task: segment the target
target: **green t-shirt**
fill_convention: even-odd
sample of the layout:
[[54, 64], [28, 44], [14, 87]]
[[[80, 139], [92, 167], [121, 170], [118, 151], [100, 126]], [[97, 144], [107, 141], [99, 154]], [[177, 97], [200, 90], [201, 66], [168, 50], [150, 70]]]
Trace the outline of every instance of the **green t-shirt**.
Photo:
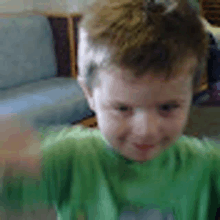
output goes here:
[[60, 220], [67, 220], [78, 219], [77, 216], [84, 215], [85, 219], [94, 220], [129, 220], [133, 219], [140, 220], [210, 220], [215, 219], [217, 208], [220, 207], [220, 150], [214, 146], [216, 144], [211, 141], [202, 141], [191, 137], [183, 136], [177, 140], [175, 144], [155, 159], [141, 164], [131, 161], [125, 159], [110, 148], [108, 142], [104, 139], [99, 130], [93, 130], [85, 128], [78, 127], [65, 130], [50, 135], [42, 141], [42, 150], [43, 154], [42, 165], [42, 178], [39, 182], [31, 178], [21, 178], [17, 177], [8, 181], [4, 180], [1, 203], [12, 210], [33, 211], [38, 211], [48, 204], [56, 207], [58, 216]]

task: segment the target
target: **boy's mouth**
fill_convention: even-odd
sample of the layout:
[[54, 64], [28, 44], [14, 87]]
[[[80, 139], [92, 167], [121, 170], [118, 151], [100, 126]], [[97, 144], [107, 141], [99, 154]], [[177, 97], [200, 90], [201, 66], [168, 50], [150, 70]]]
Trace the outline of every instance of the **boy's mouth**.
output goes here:
[[147, 151], [151, 149], [155, 148], [155, 145], [145, 145], [147, 144], [142, 145], [138, 144], [134, 144], [134, 147], [139, 150], [142, 151]]

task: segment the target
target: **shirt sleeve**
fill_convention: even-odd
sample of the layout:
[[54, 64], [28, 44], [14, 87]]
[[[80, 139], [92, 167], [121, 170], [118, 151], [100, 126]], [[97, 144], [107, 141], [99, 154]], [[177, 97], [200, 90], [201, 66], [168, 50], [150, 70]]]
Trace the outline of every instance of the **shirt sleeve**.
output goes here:
[[214, 141], [214, 140], [210, 142], [209, 143], [213, 145], [213, 150], [211, 155], [211, 159], [212, 163], [210, 174], [210, 189], [212, 201], [211, 201], [213, 205], [219, 209], [220, 207], [220, 142], [218, 141]]
[[72, 179], [72, 166], [74, 154], [74, 145], [77, 145], [77, 139], [71, 138], [78, 135], [82, 128], [77, 126], [71, 134], [70, 128], [63, 129], [62, 131], [52, 133], [41, 142], [41, 153], [42, 151], [41, 170], [40, 177], [36, 178], [29, 176], [13, 175], [13, 170], [6, 169], [3, 178], [0, 197], [0, 211], [3, 212], [12, 213], [9, 215], [18, 215], [24, 213], [49, 209], [60, 204], [59, 203], [70, 196], [70, 191]]

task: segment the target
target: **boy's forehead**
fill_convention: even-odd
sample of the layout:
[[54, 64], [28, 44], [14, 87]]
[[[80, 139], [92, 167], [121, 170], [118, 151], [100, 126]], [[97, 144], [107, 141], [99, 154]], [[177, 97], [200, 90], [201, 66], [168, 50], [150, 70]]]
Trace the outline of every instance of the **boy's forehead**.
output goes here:
[[179, 83], [189, 82], [189, 80], [193, 78], [193, 74], [188, 74], [193, 71], [186, 69], [185, 67], [184, 69], [189, 71], [179, 72], [179, 74], [174, 74], [168, 79], [166, 79], [166, 75], [162, 73], [160, 74], [156, 73], [153, 71], [148, 71], [143, 75], [138, 77], [134, 75], [132, 75], [130, 71], [125, 69], [126, 68], [112, 68], [107, 71], [103, 71], [101, 74], [104, 82], [116, 84], [120, 84], [125, 87], [129, 85], [134, 86], [134, 87], [142, 84], [147, 85], [157, 84], [162, 86], [165, 85], [174, 85], [174, 86]]
[[100, 94], [105, 101], [109, 100], [115, 102], [114, 100], [120, 100], [124, 103], [131, 103], [131, 105], [140, 106], [144, 103], [148, 102], [150, 106], [155, 104], [153, 103], [161, 103], [167, 101], [174, 100], [178, 101], [188, 99], [192, 95], [193, 79], [196, 63], [195, 59], [188, 59], [188, 61], [179, 65], [174, 68], [177, 72], [167, 81], [164, 73], [158, 74], [153, 71], [148, 71], [142, 76], [138, 78], [132, 75], [128, 69], [120, 67], [112, 66], [104, 70], [98, 74], [102, 77], [101, 83], [102, 91], [100, 91]]
[[183, 81], [189, 79], [187, 78], [193, 77], [196, 69], [198, 65], [198, 61], [193, 55], [189, 55], [186, 59], [180, 60], [176, 63], [176, 64], [172, 69], [172, 73], [169, 73], [171, 76], [169, 80], [165, 80], [165, 79], [167, 75], [166, 71], [160, 70], [162, 71], [157, 71], [153, 69], [149, 70], [147, 70], [141, 75], [137, 75], [131, 70], [123, 66], [117, 67], [119, 66], [112, 65], [105, 69], [101, 70], [102, 74], [104, 73], [106, 75], [110, 75], [117, 80], [124, 81], [125, 83], [129, 83], [134, 84], [140, 82], [144, 79], [149, 78], [147, 79], [151, 82], [160, 82], [162, 81], [172, 83], [183, 80]]
[[192, 81], [190, 76], [180, 76], [176, 78], [169, 81], [165, 82], [163, 78], [157, 78], [150, 74], [148, 74], [141, 79], [135, 80], [131, 83], [130, 83], [123, 79], [121, 75], [114, 74], [106, 75], [106, 77], [103, 81], [103, 89], [101, 93], [105, 102], [109, 102], [126, 103], [129, 105], [141, 106], [144, 103], [149, 103], [149, 105], [156, 103], [162, 103], [166, 101], [179, 101], [184, 102], [186, 98], [190, 95], [191, 91]]

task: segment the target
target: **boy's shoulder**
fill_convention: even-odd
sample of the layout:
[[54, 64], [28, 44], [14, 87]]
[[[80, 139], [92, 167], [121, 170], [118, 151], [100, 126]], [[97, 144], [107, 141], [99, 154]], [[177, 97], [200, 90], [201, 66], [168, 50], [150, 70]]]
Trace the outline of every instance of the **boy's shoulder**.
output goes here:
[[195, 137], [184, 135], [180, 137], [175, 144], [175, 150], [182, 154], [187, 155], [192, 158], [198, 158], [210, 161], [211, 160], [215, 158], [215, 159], [220, 160], [220, 140], [207, 137], [203, 137], [202, 139]]
[[77, 125], [79, 126], [68, 127], [61, 129], [63, 130], [57, 131], [47, 131], [47, 135], [43, 139], [41, 143], [41, 145], [42, 149], [46, 151], [55, 152], [57, 148], [57, 150], [70, 150], [72, 149], [75, 153], [84, 151], [83, 152], [84, 156], [87, 152], [90, 156], [94, 150], [94, 148], [99, 149], [97, 148], [102, 148], [105, 143], [104, 137], [102, 136], [100, 131], [96, 129], [87, 128], [82, 125]]

